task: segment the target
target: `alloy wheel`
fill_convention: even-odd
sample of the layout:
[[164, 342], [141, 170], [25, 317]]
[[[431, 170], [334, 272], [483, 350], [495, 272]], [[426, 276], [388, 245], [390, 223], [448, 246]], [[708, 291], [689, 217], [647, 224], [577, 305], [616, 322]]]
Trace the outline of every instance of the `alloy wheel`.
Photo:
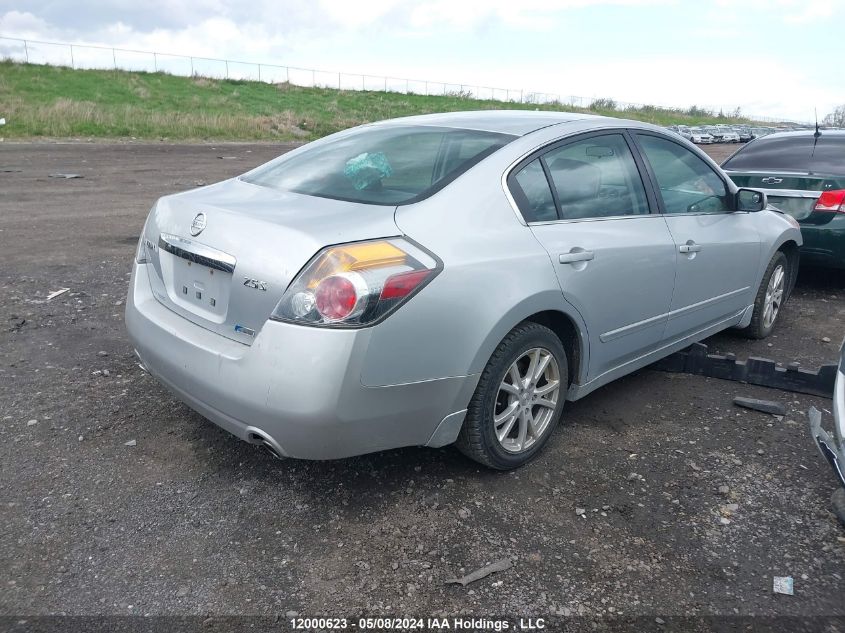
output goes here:
[[785, 282], [785, 270], [782, 265], [778, 265], [772, 272], [766, 291], [764, 303], [763, 324], [766, 329], [771, 328], [777, 316], [783, 301]]
[[551, 352], [545, 348], [537, 347], [524, 352], [510, 366], [500, 384], [494, 406], [494, 433], [502, 448], [509, 453], [520, 453], [530, 449], [535, 442], [540, 439], [552, 420], [560, 395], [560, 373], [558, 364]]

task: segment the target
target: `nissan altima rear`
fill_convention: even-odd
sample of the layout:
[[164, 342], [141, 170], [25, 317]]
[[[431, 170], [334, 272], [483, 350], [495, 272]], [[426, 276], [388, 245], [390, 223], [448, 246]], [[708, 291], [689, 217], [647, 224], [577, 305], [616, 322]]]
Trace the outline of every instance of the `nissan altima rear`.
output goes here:
[[407, 446], [458, 446], [466, 455], [494, 469], [515, 468], [533, 458], [550, 439], [567, 400], [576, 400], [615, 379], [720, 330], [735, 326], [760, 339], [773, 330], [794, 283], [801, 235], [793, 219], [766, 209], [765, 194], [737, 187], [695, 145], [658, 127], [630, 121], [556, 112], [466, 112], [398, 119], [349, 130], [304, 146], [239, 177], [207, 187], [161, 198], [151, 209], [138, 244], [126, 310], [127, 331], [143, 366], [178, 398], [222, 428], [283, 458], [330, 459]]
[[[474, 384], [468, 376], [436, 376], [437, 380], [403, 380], [398, 367], [418, 361], [397, 347], [394, 354], [367, 354], [373, 327], [387, 319], [435, 279], [443, 267], [437, 256], [402, 233], [393, 220], [396, 206], [424, 199], [515, 137], [507, 134], [437, 127], [404, 125], [354, 131], [295, 151], [244, 176], [190, 192], [162, 197], [151, 210], [138, 246], [126, 316], [128, 330], [143, 365], [183, 401], [224, 428], [247, 441], [263, 444], [277, 455], [316, 459], [340, 457], [411, 444], [431, 444], [436, 425], [450, 414], [465, 408]], [[461, 308], [457, 305], [443, 306], [442, 319]], [[408, 342], [414, 339], [412, 324], [407, 331]]]

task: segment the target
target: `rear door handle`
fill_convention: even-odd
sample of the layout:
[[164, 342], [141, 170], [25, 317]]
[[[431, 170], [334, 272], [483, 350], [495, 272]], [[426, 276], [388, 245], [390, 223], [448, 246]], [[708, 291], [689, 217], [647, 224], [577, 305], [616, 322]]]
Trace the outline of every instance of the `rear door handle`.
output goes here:
[[685, 244], [680, 245], [678, 248], [679, 252], [684, 254], [700, 252], [702, 246], [690, 241]]
[[576, 250], [574, 249], [568, 253], [559, 254], [559, 262], [562, 264], [570, 264], [580, 262], [584, 262], [593, 260], [595, 255], [593, 251]]

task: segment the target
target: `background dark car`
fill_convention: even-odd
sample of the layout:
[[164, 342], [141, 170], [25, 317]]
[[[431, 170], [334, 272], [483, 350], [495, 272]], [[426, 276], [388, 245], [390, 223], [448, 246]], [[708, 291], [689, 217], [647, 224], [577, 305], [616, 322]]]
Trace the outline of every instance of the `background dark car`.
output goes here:
[[739, 135], [740, 142], [745, 143], [750, 141], [755, 138], [754, 134], [748, 126], [733, 126], [733, 130]]
[[817, 137], [812, 130], [772, 134], [750, 142], [726, 160], [722, 166], [738, 187], [751, 187], [766, 191], [770, 204], [793, 216], [800, 224], [804, 240], [801, 250], [801, 263], [806, 264], [845, 269], [845, 130], [821, 130]]

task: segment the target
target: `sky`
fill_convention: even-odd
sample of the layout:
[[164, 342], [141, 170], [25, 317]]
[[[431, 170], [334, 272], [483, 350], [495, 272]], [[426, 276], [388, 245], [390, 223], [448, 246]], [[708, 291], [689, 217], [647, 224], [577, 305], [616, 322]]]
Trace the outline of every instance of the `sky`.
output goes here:
[[[696, 106], [799, 121], [812, 121], [816, 108], [820, 119], [845, 101], [845, 0], [254, 0], [248, 3], [207, 0], [0, 0], [0, 36], [91, 44], [367, 74], [509, 88], [557, 94], [567, 103], [571, 96], [680, 107]], [[11, 49], [0, 39], [0, 54]]]

